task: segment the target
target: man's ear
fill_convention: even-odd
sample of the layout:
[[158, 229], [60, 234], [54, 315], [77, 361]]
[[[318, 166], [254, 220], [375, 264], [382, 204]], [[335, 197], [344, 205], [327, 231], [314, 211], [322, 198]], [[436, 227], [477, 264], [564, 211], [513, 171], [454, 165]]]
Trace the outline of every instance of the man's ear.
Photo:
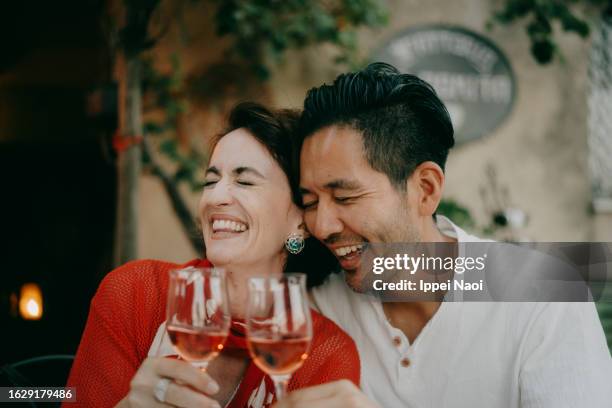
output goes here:
[[417, 194], [412, 198], [417, 201], [410, 201], [417, 206], [419, 216], [430, 216], [434, 214], [438, 206], [441, 199], [444, 185], [445, 176], [440, 166], [434, 162], [430, 161], [426, 161], [417, 166], [412, 174], [407, 181], [407, 186], [410, 196], [410, 191]]

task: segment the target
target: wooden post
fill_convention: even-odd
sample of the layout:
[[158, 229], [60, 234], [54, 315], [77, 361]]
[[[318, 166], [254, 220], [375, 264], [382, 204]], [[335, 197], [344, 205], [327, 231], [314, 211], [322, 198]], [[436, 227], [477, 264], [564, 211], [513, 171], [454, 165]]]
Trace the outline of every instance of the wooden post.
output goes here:
[[117, 57], [119, 88], [119, 128], [116, 136], [118, 151], [117, 175], [118, 180], [116, 224], [115, 229], [115, 250], [114, 259], [115, 267], [137, 258], [138, 238], [138, 214], [139, 180], [141, 168], [141, 147], [139, 141], [142, 137], [142, 106], [141, 83], [141, 64], [138, 55], [128, 57], [124, 55]]

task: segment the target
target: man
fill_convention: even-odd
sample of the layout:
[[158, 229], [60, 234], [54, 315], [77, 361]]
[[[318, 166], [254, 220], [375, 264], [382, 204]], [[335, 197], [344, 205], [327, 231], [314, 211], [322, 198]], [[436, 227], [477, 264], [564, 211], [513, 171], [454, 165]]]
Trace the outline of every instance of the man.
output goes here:
[[320, 407], [353, 406], [362, 407], [612, 407], [612, 365], [601, 326], [593, 303], [411, 302], [384, 302], [363, 293], [371, 280], [366, 268], [360, 268], [363, 245], [409, 242], [471, 242], [479, 239], [465, 233], [446, 218], [434, 215], [442, 194], [444, 183], [444, 167], [448, 151], [454, 144], [452, 124], [445, 107], [428, 84], [414, 76], [401, 74], [391, 65], [376, 63], [359, 72], [340, 75], [333, 84], [312, 89], [305, 100], [302, 121], [301, 173], [300, 178], [307, 228], [336, 255], [344, 271], [313, 292], [315, 306], [351, 335], [357, 344], [361, 360], [361, 391], [345, 382], [331, 383], [294, 392], [278, 404], [276, 408], [313, 406]]

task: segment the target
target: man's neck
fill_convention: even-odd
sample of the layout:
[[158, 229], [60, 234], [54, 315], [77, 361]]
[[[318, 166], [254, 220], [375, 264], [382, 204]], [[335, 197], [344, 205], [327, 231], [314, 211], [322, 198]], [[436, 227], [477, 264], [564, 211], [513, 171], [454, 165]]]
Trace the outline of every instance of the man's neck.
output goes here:
[[446, 235], [441, 232], [437, 226], [436, 222], [434, 221], [433, 217], [427, 217], [422, 228], [420, 235], [421, 242], [457, 242], [457, 239]]
[[[383, 310], [386, 317], [392, 326], [401, 330], [408, 338], [411, 344], [413, 343], [427, 323], [439, 309], [441, 302], [437, 301], [426, 301], [422, 302], [387, 302], [383, 303]], [[444, 235], [437, 227], [436, 223], [431, 218], [425, 222], [421, 234], [421, 238], [422, 242], [457, 242], [457, 239]]]
[[413, 343], [427, 323], [439, 309], [441, 302], [432, 301], [430, 302], [387, 302], [383, 303], [383, 310], [390, 324], [394, 327], [402, 331], [408, 338], [411, 344]]

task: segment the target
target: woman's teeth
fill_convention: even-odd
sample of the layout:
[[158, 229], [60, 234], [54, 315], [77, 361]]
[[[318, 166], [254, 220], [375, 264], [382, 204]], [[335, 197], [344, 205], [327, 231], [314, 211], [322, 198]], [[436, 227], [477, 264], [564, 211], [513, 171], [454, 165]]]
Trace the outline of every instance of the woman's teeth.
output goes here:
[[360, 245], [355, 245], [342, 247], [334, 249], [337, 256], [345, 256], [351, 253], [362, 249], [363, 244], [358, 244]]
[[241, 232], [247, 230], [247, 225], [239, 222], [227, 220], [221, 220], [217, 219], [213, 221], [212, 226], [213, 232], [222, 231], [226, 231]]

